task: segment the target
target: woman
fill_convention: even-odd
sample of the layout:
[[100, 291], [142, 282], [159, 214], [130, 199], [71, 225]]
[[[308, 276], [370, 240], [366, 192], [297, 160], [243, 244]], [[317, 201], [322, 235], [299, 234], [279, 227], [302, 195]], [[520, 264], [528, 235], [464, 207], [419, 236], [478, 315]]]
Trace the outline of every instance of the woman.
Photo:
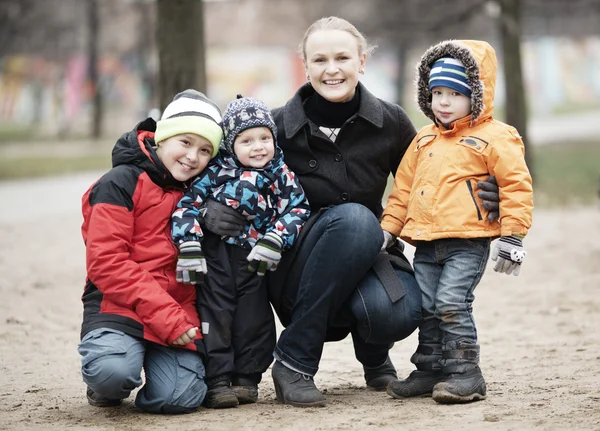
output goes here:
[[[276, 361], [271, 372], [279, 402], [303, 407], [325, 405], [325, 397], [315, 386], [313, 378], [317, 371], [325, 341], [341, 340], [351, 332], [357, 359], [362, 363], [367, 387], [382, 391], [397, 375], [388, 353], [394, 342], [405, 338], [415, 330], [421, 317], [420, 291], [398, 245], [381, 254], [383, 235], [378, 220], [382, 213], [381, 199], [390, 173], [394, 174], [406, 149], [416, 134], [415, 128], [401, 107], [376, 98], [359, 81], [359, 75], [364, 73], [369, 47], [363, 35], [351, 23], [336, 17], [319, 19], [308, 28], [300, 47], [308, 80], [285, 106], [272, 111], [278, 130], [278, 140], [288, 166], [296, 173], [306, 193], [314, 215], [304, 227], [297, 245], [284, 256], [276, 272], [269, 274], [268, 280], [271, 302], [285, 328], [280, 337], [274, 353]], [[237, 228], [236, 216], [211, 201], [205, 220], [208, 229], [221, 235]]]

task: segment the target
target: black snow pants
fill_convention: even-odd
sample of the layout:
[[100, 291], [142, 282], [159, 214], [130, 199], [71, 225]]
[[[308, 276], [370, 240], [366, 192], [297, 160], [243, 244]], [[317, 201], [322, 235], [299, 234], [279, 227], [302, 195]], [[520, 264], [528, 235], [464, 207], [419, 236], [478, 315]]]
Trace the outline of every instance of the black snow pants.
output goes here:
[[258, 383], [273, 360], [273, 352], [276, 341], [276, 334], [274, 318], [268, 297], [265, 277], [249, 271], [247, 257], [249, 252], [238, 246], [228, 244], [221, 240], [219, 236], [205, 230], [202, 247], [207, 263], [208, 271], [203, 285], [197, 286], [197, 306], [200, 317], [207, 356], [205, 367], [207, 381], [249, 379]]

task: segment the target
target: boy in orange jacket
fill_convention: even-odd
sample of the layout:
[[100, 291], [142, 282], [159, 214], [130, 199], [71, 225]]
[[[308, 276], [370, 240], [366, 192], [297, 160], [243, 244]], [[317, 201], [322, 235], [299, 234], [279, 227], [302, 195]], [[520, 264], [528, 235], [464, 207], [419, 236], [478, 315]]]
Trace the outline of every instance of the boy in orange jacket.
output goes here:
[[[417, 367], [406, 379], [389, 382], [388, 393], [397, 398], [432, 394], [435, 401], [442, 403], [458, 403], [485, 399], [486, 385], [479, 366], [479, 348], [476, 329], [472, 314], [473, 293], [483, 274], [489, 254], [491, 240], [499, 236], [492, 253], [495, 271], [518, 275], [521, 263], [526, 254], [521, 243], [531, 225], [533, 205], [532, 181], [524, 157], [524, 147], [520, 136], [515, 128], [493, 119], [493, 105], [497, 66], [495, 51], [488, 43], [481, 41], [445, 41], [429, 48], [422, 57], [418, 69], [418, 100], [420, 108], [434, 123], [420, 130], [402, 160], [381, 223], [385, 239], [383, 249], [394, 241], [396, 235], [416, 246], [414, 261], [415, 276], [421, 290], [423, 319], [419, 329], [419, 346], [410, 359]], [[496, 176], [500, 194], [500, 219], [489, 221], [483, 214], [482, 200], [474, 192], [479, 182], [490, 175]]]

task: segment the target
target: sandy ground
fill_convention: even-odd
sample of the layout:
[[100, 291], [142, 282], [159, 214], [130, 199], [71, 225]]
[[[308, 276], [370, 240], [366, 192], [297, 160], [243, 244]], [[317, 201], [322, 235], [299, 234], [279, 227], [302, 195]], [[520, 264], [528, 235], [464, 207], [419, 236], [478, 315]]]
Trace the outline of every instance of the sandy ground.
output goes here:
[[[398, 400], [365, 389], [361, 366], [354, 358], [350, 340], [327, 344], [316, 383], [327, 394], [328, 404], [325, 408], [298, 409], [276, 403], [269, 371], [265, 375], [258, 404], [226, 410], [200, 409], [197, 413], [175, 417], [146, 415], [134, 407], [132, 396], [119, 408], [99, 409], [87, 405], [76, 352], [81, 314], [80, 296], [84, 280], [84, 250], [80, 235], [80, 196], [98, 174], [90, 173], [50, 179], [0, 183], [0, 429], [14, 430], [157, 430], [302, 429], [306, 430], [387, 429], [600, 429], [600, 208], [578, 208], [570, 210], [536, 210], [533, 228], [525, 243], [529, 253], [519, 277], [495, 274], [490, 267], [476, 293], [475, 310], [482, 350], [482, 367], [488, 383], [488, 400], [463, 406], [439, 406], [430, 398]], [[412, 370], [409, 358], [416, 345], [416, 335], [395, 345], [391, 355], [401, 377]]]

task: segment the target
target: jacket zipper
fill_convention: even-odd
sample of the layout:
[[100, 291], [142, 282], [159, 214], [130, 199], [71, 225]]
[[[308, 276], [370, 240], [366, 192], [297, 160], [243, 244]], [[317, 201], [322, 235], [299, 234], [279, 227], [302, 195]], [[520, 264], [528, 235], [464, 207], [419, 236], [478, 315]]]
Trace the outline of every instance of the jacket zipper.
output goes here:
[[470, 180], [466, 180], [466, 183], [468, 188], [474, 204], [477, 211], [478, 220], [483, 220], [481, 213], [476, 201], [473, 190]]

